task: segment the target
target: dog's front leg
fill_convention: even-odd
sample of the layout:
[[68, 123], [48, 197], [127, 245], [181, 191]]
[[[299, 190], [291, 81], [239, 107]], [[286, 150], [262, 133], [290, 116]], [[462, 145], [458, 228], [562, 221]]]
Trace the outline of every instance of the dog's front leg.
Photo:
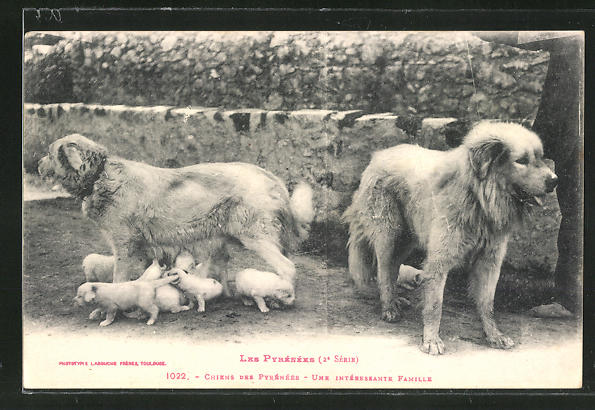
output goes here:
[[149, 314], [150, 315], [149, 320], [145, 323], [148, 325], [153, 325], [157, 319], [159, 313], [159, 309], [158, 306], [153, 304], [153, 305], [148, 306], [146, 310]]
[[269, 312], [269, 308], [268, 308], [264, 299], [265, 298], [263, 298], [259, 296], [253, 296], [253, 298], [257, 305], [260, 311], [264, 313]]
[[461, 248], [451, 245], [460, 243], [460, 232], [451, 230], [437, 223], [430, 232], [430, 239], [427, 249], [427, 258], [423, 270], [426, 276], [426, 280], [423, 285], [423, 308], [422, 312], [423, 320], [423, 338], [420, 349], [424, 352], [435, 355], [444, 353], [444, 344], [439, 335], [440, 324], [441, 320], [444, 288], [449, 271], [458, 264], [461, 259]]
[[116, 263], [114, 268], [113, 281], [114, 283], [119, 282], [123, 282], [136, 278], [141, 275], [146, 267], [146, 260], [136, 257], [130, 257], [118, 254], [116, 254]]
[[197, 295], [196, 297], [198, 304], [197, 312], [205, 312], [206, 308], [205, 304], [206, 305], [204, 297], [201, 295]]
[[110, 325], [114, 320], [116, 315], [117, 309], [118, 308], [112, 307], [114, 308], [109, 308], [106, 313], [106, 319], [98, 324], [103, 327]]
[[229, 288], [228, 281], [229, 281], [228, 272], [227, 273], [230, 256], [224, 243], [223, 245], [213, 251], [210, 255], [206, 262], [203, 263], [199, 270], [199, 276], [204, 277], [218, 277], [223, 287], [223, 294], [227, 297], [231, 297], [232, 293]]
[[483, 327], [488, 343], [495, 348], [508, 349], [514, 346], [514, 341], [504, 334], [498, 329], [494, 319], [493, 307], [494, 301], [494, 297], [500, 273], [501, 265], [506, 252], [507, 240], [505, 239], [499, 243], [491, 247], [487, 247], [477, 258], [471, 269], [470, 276], [469, 290], [470, 296], [474, 299]]
[[399, 307], [394, 299], [393, 290], [393, 282], [391, 277], [394, 271], [394, 249], [395, 245], [394, 238], [394, 233], [385, 232], [387, 233], [375, 235], [374, 244], [374, 248], [377, 260], [377, 269], [378, 273], [377, 278], [380, 295], [382, 314], [382, 319], [388, 322], [394, 322], [400, 319], [401, 315]]
[[113, 278], [113, 282], [124, 282], [136, 277], [140, 276], [145, 269], [148, 261], [148, 258], [139, 255], [138, 250], [133, 250], [138, 247], [131, 240], [129, 230], [122, 226], [119, 231], [112, 236], [112, 250], [115, 260]]
[[101, 308], [96, 308], [90, 313], [88, 318], [91, 320], [96, 320], [101, 318], [104, 312], [103, 312]]
[[424, 301], [422, 314], [423, 318], [423, 335], [422, 344], [419, 348], [424, 352], [433, 355], [444, 354], [444, 344], [439, 335], [439, 331], [442, 313], [443, 294], [448, 272], [451, 267], [445, 264], [443, 259], [438, 257], [434, 258], [430, 256], [425, 265], [424, 270], [428, 275], [428, 280], [424, 283], [423, 292]]

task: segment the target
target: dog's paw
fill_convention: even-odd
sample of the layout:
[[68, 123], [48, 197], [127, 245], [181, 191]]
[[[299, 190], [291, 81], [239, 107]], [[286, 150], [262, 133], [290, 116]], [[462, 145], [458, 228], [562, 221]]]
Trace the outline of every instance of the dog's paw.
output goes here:
[[246, 306], [252, 306], [254, 305], [254, 301], [252, 299], [246, 298], [242, 298], [242, 303]]
[[186, 306], [181, 306], [179, 310], [180, 311], [187, 311], [191, 309], [191, 306], [185, 305]]
[[445, 350], [443, 341], [437, 336], [436, 337], [428, 340], [423, 340], [420, 346], [420, 350], [425, 353], [432, 355], [436, 355], [443, 354]]
[[382, 320], [386, 321], [387, 322], [395, 322], [400, 320], [401, 318], [401, 313], [399, 308], [397, 304], [393, 303], [387, 308], [383, 308], [382, 313]]
[[268, 307], [264, 306], [263, 307], [259, 307], [259, 308], [262, 313], [266, 313], [270, 311], [270, 309]]
[[95, 309], [89, 314], [88, 319], [93, 320], [101, 319], [102, 315], [102, 311], [99, 309]]
[[205, 312], [205, 310], [206, 310], [204, 306], [199, 306], [197, 310], [199, 312]]
[[487, 337], [488, 344], [493, 348], [504, 349], [511, 349], [514, 345], [514, 341], [510, 338], [503, 334], [500, 333]]
[[149, 319], [146, 323], [148, 326], [149, 324], [149, 326], [154, 324], [155, 323], [155, 319], [151, 319], [153, 318]]
[[111, 321], [106, 319], [101, 322], [100, 322], [99, 326], [104, 327], [109, 325], [113, 322]]

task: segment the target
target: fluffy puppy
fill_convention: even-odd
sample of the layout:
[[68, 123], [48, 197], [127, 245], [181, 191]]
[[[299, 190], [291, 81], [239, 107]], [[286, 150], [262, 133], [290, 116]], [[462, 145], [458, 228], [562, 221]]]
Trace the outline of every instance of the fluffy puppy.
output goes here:
[[179, 278], [174, 284], [186, 294], [196, 299], [198, 303], [198, 312], [205, 312], [205, 302], [219, 296], [223, 291], [223, 286], [217, 280], [210, 278], [204, 278], [191, 275], [179, 268], [175, 268], [163, 274], [167, 276], [172, 275]]
[[178, 268], [183, 270], [187, 272], [195, 268], [195, 260], [192, 254], [188, 250], [184, 250], [177, 255], [174, 264], [174, 268]]
[[400, 266], [397, 278], [396, 285], [408, 290], [412, 290], [420, 286], [424, 279], [424, 272], [411, 266], [404, 264]]
[[254, 165], [243, 163], [207, 163], [176, 169], [164, 169], [110, 155], [106, 148], [78, 134], [71, 134], [50, 144], [48, 155], [41, 159], [38, 166], [41, 175], [54, 178], [72, 195], [82, 199], [82, 212], [97, 225], [109, 242], [116, 259], [114, 270], [114, 281], [126, 281], [133, 272], [140, 272], [154, 258], [171, 261], [185, 248], [199, 260], [206, 251], [205, 270], [220, 276], [227, 295], [227, 263], [230, 258], [225, 246], [230, 242], [239, 243], [260, 256], [281, 276], [293, 282], [296, 270], [294, 264], [286, 255], [297, 247], [307, 236], [310, 223], [314, 215], [311, 189], [306, 183], [298, 184], [291, 197], [282, 181], [271, 173]]
[[261, 312], [269, 312], [265, 299], [269, 299], [272, 305], [278, 306], [276, 302], [280, 302], [284, 305], [292, 305], [295, 300], [295, 296], [294, 285], [289, 281], [271, 272], [266, 272], [253, 269], [244, 269], [236, 274], [235, 281], [237, 295], [240, 295], [245, 305], [251, 305], [255, 302]]
[[87, 304], [95, 304], [100, 306], [100, 309], [106, 312], [106, 319], [100, 323], [100, 326], [106, 326], [111, 324], [114, 320], [118, 310], [124, 311], [139, 308], [148, 313], [150, 317], [146, 325], [151, 325], [155, 323], [159, 312], [159, 308], [156, 303], [156, 289], [164, 285], [173, 282], [179, 278], [175, 275], [169, 277], [151, 281], [132, 281], [117, 283], [89, 282], [80, 285], [74, 298], [74, 302], [81, 307]]
[[[186, 298], [182, 292], [170, 284], [166, 284], [156, 289], [156, 303], [161, 312], [166, 312], [177, 313], [183, 311], [190, 310], [193, 306], [192, 300]], [[113, 256], [107, 256], [94, 254], [90, 254], [84, 260], [83, 267], [87, 261], [87, 267], [89, 271], [94, 272], [97, 277], [98, 270], [103, 280], [90, 280], [87, 278], [87, 282], [95, 281], [106, 282], [112, 281], [113, 267], [114, 260]], [[165, 269], [160, 266], [158, 260], [154, 259], [152, 263], [137, 280], [144, 280], [149, 281], [161, 278], [162, 274]], [[126, 317], [139, 319], [144, 316], [144, 312], [138, 311], [132, 312], [122, 312]], [[93, 320], [103, 316], [105, 313], [100, 307], [90, 313], [89, 318]], [[84, 271], [87, 276], [87, 270]]]
[[193, 255], [188, 251], [184, 250], [175, 258], [174, 268], [178, 268], [183, 270], [192, 275], [205, 278], [208, 277], [209, 273], [206, 268], [206, 266], [201, 263], [196, 266]]
[[[189, 310], [195, 305], [189, 297], [187, 300], [183, 293], [178, 289], [170, 284], [167, 284], [156, 289], [156, 303], [160, 310], [161, 311], [176, 313]], [[161, 278], [165, 269], [160, 266], [158, 260], [154, 259], [152, 264], [145, 271], [138, 280], [152, 281]]]
[[82, 266], [85, 278], [87, 282], [111, 282], [113, 278], [113, 271], [115, 260], [114, 256], [110, 255], [102, 255], [93, 253], [88, 255], [83, 259]]
[[421, 349], [431, 354], [442, 354], [445, 346], [439, 336], [444, 286], [449, 271], [458, 266], [467, 267], [470, 275], [469, 292], [475, 301], [489, 345], [498, 348], [510, 348], [515, 343], [497, 328], [493, 313], [494, 296], [511, 229], [525, 218], [531, 206], [540, 206], [544, 195], [554, 190], [558, 178], [544, 163], [542, 143], [536, 134], [517, 124], [484, 121], [472, 128], [459, 147], [445, 152], [436, 151], [405, 144], [376, 152], [362, 176], [358, 190], [354, 193], [352, 203], [343, 216], [349, 227], [349, 271], [357, 286], [364, 287], [376, 271], [384, 321], [395, 321], [400, 317], [399, 307], [394, 298], [391, 276], [415, 247], [427, 250], [427, 258], [423, 267], [425, 278], [423, 288], [424, 299], [423, 316], [424, 327]]

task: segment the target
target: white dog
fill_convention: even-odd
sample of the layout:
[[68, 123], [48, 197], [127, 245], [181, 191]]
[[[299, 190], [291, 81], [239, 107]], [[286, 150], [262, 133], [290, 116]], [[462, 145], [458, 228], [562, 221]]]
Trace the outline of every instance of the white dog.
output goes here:
[[151, 281], [143, 280], [138, 280], [118, 283], [88, 282], [80, 285], [74, 298], [75, 303], [81, 306], [89, 303], [99, 305], [101, 310], [106, 311], [106, 319], [100, 323], [100, 326], [107, 326], [113, 322], [118, 310], [124, 311], [139, 308], [146, 312], [150, 315], [147, 325], [151, 325], [155, 323], [159, 312], [159, 308], [156, 303], [156, 289], [178, 279], [177, 275], [173, 275], [166, 278]]
[[209, 273], [206, 268], [206, 266], [201, 263], [197, 265], [195, 262], [194, 258], [190, 252], [184, 249], [175, 259], [174, 268], [178, 268], [183, 270], [192, 275], [204, 278], [207, 278]]
[[[156, 303], [160, 310], [173, 313], [190, 310], [194, 306], [193, 301], [189, 298], [187, 299], [181, 291], [175, 287], [169, 284], [156, 288]], [[160, 266], [157, 259], [154, 259], [153, 262], [137, 280], [142, 281], [142, 280], [149, 281], [156, 280], [162, 277], [162, 273], [166, 270]], [[183, 304], [187, 302], [187, 306]]]
[[408, 265], [402, 265], [400, 267], [399, 272], [396, 283], [398, 286], [408, 290], [412, 290], [420, 286], [425, 278], [424, 277], [424, 271], [420, 270]]
[[198, 312], [205, 312], [205, 301], [210, 300], [220, 295], [223, 291], [223, 286], [217, 280], [210, 278], [204, 278], [192, 275], [179, 268], [175, 268], [163, 274], [167, 276], [173, 275], [179, 278], [179, 281], [175, 282], [175, 285], [187, 295], [196, 298], [198, 305]]
[[261, 312], [268, 312], [269, 310], [264, 298], [271, 299], [270, 304], [275, 307], [279, 307], [276, 302], [280, 302], [285, 305], [292, 305], [295, 300], [295, 292], [292, 283], [288, 280], [281, 278], [278, 274], [252, 269], [244, 269], [236, 274], [235, 282], [237, 294], [241, 296], [244, 304], [248, 306], [253, 304], [252, 299], [256, 304]]
[[82, 262], [82, 266], [86, 281], [87, 282], [110, 282], [112, 281], [115, 259], [113, 255], [102, 255], [93, 253], [86, 256]]
[[[190, 310], [194, 305], [191, 299], [187, 300], [182, 292], [174, 286], [167, 284], [156, 289], [156, 303], [161, 312], [166, 312], [177, 313], [183, 311]], [[114, 261], [114, 257], [96, 254], [90, 254], [83, 260], [83, 266], [87, 282], [110, 282], [113, 273]], [[155, 280], [161, 278], [164, 268], [161, 267], [155, 258], [152, 263], [137, 280]], [[138, 310], [134, 312], [122, 312], [126, 317], [139, 319], [144, 316], [143, 312]], [[89, 318], [92, 320], [100, 318], [104, 313], [100, 307], [90, 313]]]

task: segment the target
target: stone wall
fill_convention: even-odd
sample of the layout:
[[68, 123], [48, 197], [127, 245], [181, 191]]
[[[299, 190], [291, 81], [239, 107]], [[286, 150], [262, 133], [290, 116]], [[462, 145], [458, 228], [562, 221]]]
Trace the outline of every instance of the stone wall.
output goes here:
[[105, 104], [150, 105], [166, 104], [176, 106], [242, 108], [277, 110], [319, 109], [342, 110], [360, 109], [370, 113], [389, 111], [429, 117], [534, 119], [547, 66], [548, 53], [532, 52], [482, 41], [468, 33], [456, 32], [129, 32], [28, 33], [25, 39], [24, 86], [26, 101], [40, 103], [77, 102]]
[[[350, 202], [352, 193], [358, 186], [360, 176], [374, 151], [405, 142], [413, 143], [437, 149], [446, 149], [445, 132], [455, 118], [428, 118], [401, 116], [390, 113], [366, 114], [359, 110], [341, 111], [319, 110], [271, 111], [248, 109], [227, 111], [214, 108], [190, 109], [165, 106], [139, 107], [77, 104], [24, 104], [24, 163], [26, 171], [35, 172], [38, 160], [45, 154], [50, 143], [70, 133], [80, 133], [106, 146], [110, 152], [122, 157], [164, 167], [178, 167], [202, 162], [241, 161], [256, 164], [271, 171], [286, 181], [290, 189], [300, 180], [307, 180], [315, 188], [316, 224], [309, 246], [315, 251], [345, 256], [346, 231], [338, 218]], [[520, 269], [530, 267], [551, 271], [556, 261], [556, 243], [559, 215], [555, 196], [549, 196], [544, 208], [537, 210], [527, 229], [516, 232], [508, 253], [508, 262]]]

